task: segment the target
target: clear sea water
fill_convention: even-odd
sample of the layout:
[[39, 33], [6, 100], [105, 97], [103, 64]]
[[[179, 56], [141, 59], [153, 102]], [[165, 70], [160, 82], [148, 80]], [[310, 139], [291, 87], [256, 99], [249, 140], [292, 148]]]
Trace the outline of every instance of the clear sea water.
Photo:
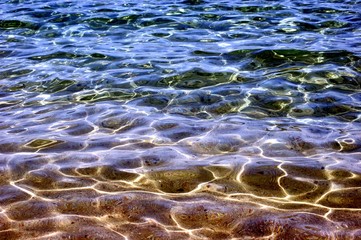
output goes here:
[[361, 239], [361, 0], [299, 0], [213, 1], [209, 0], [111, 1], [89, 0], [48, 1], [42, 0], [0, 0], [0, 239], [225, 239]]

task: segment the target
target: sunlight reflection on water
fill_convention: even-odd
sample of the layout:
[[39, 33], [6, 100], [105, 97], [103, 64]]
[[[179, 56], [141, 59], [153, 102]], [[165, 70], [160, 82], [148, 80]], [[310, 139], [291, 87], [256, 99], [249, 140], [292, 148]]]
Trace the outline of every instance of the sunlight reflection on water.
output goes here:
[[120, 2], [104, 3], [97, 0], [50, 2], [42, 0], [24, 1], [9, 0], [0, 4], [0, 55], [2, 66], [0, 70], [0, 177], [0, 239], [302, 239], [357, 239], [361, 237], [361, 204], [360, 131], [361, 77], [359, 1], [262, 1], [222, 2], [200, 1]]

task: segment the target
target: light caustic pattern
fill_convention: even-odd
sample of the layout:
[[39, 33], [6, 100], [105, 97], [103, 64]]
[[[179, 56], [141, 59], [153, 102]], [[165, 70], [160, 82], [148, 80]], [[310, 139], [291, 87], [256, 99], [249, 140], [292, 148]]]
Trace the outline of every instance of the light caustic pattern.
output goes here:
[[[145, 112], [112, 104], [99, 103], [95, 105], [82, 105], [51, 110], [57, 118], [36, 118], [43, 107], [28, 113], [13, 113], [23, 120], [13, 125], [14, 130], [24, 126], [35, 136], [42, 130], [42, 138], [13, 137], [6, 143], [1, 144], [1, 199], [1, 239], [246, 239], [357, 239], [361, 237], [361, 180], [360, 153], [354, 150], [358, 148], [361, 140], [357, 135], [344, 135], [360, 128], [358, 123], [348, 123], [347, 127], [331, 120], [327, 123], [307, 122], [287, 119], [288, 123], [249, 119], [236, 116], [219, 119], [213, 121]], [[30, 124], [23, 116], [30, 114], [39, 125]], [[77, 120], [59, 121], [62, 116]]]
[[328, 0], [312, 1], [298, 0], [220, 1], [194, 0], [124, 1], [78, 0], [58, 1], [36, 0], [5, 0], [0, 3], [0, 240], [115, 239], [143, 240], [190, 239], [361, 239], [361, 121], [361, 47], [361, 9], [359, 0]]

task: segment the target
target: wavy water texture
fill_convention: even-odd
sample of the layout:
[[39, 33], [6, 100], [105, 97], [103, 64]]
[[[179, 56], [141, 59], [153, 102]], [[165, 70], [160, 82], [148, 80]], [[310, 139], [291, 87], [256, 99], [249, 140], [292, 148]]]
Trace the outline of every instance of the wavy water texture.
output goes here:
[[204, 0], [166, 1], [115, 1], [85, 0], [81, 1], [7, 0], [0, 3], [0, 201], [0, 239], [135, 239], [361, 239], [361, 121], [361, 2], [357, 0], [287, 1], [208, 1]]

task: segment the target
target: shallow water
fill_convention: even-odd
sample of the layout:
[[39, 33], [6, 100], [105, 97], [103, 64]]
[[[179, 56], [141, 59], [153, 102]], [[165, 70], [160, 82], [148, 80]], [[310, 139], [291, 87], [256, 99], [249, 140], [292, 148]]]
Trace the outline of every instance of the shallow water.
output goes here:
[[350, 0], [296, 1], [190, 1], [115, 1], [85, 0], [81, 1], [9, 0], [0, 3], [0, 173], [0, 239], [361, 239], [361, 120], [361, 1]]

